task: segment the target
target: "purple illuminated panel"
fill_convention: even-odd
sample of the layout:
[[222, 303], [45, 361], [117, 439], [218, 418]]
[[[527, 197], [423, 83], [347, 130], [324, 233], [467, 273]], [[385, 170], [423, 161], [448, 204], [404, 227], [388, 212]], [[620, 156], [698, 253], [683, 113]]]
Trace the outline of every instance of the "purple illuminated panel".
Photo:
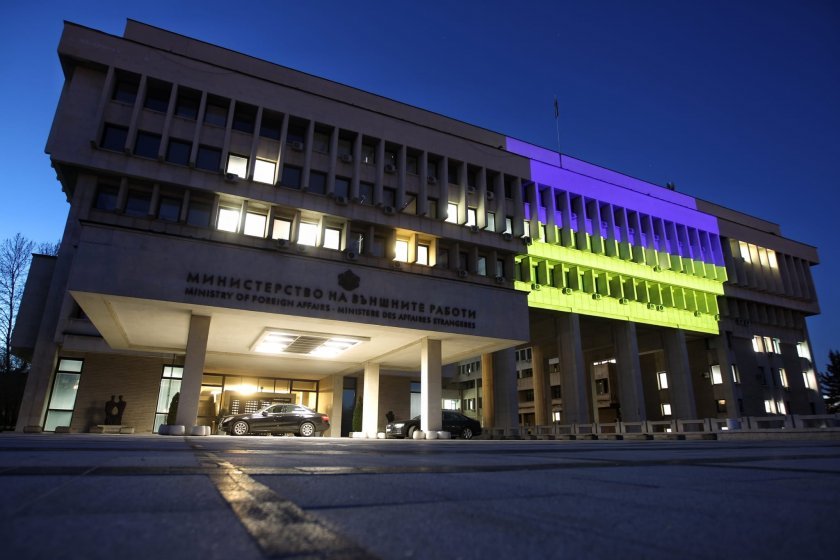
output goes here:
[[[718, 247], [712, 250], [712, 260], [718, 265], [724, 265], [719, 245], [717, 221], [715, 217], [697, 210], [694, 198], [578, 160], [511, 138], [506, 138], [507, 150], [530, 159], [531, 181], [569, 192], [572, 196], [579, 195], [680, 224], [710, 233], [717, 242]], [[587, 224], [586, 229], [591, 234], [591, 226]], [[543, 211], [539, 219], [544, 220]]]

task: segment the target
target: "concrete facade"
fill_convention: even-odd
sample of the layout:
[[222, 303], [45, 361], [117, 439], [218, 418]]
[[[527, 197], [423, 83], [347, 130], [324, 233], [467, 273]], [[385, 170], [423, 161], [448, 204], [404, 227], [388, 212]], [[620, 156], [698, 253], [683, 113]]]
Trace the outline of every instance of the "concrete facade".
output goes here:
[[485, 426], [516, 433], [535, 425], [821, 413], [805, 318], [819, 311], [809, 267], [819, 262], [815, 249], [783, 237], [776, 225], [458, 121], [130, 20], [122, 38], [67, 23], [58, 49], [66, 80], [46, 148], [71, 207], [58, 257], [35, 261], [12, 345], [33, 363], [17, 428], [70, 426], [82, 432], [101, 422], [95, 410], [113, 394], [124, 394], [129, 404], [123, 422], [150, 432], [163, 422], [174, 392], [181, 392], [177, 423], [213, 425], [220, 414], [282, 401], [303, 404], [332, 416], [330, 435], [347, 435], [354, 404], [362, 401], [362, 432], [371, 437], [382, 430], [388, 410], [399, 418], [423, 412], [423, 429], [439, 429], [440, 408], [455, 408], [482, 420]]

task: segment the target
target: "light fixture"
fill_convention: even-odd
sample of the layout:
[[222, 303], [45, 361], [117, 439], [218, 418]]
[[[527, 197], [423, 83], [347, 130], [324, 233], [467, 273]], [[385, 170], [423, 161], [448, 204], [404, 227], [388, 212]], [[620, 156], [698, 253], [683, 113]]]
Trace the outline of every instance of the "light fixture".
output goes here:
[[363, 342], [369, 340], [368, 338], [322, 333], [313, 333], [285, 330], [278, 330], [266, 328], [251, 348], [252, 351], [263, 354], [283, 354], [306, 355], [319, 358], [333, 358]]

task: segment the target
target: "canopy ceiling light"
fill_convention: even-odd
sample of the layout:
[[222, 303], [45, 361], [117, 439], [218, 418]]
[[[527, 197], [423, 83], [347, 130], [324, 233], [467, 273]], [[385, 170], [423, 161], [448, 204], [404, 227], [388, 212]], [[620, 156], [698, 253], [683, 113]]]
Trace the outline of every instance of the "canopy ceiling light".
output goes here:
[[335, 357], [361, 343], [369, 340], [369, 338], [321, 333], [313, 333], [285, 330], [279, 330], [266, 328], [251, 347], [252, 351], [264, 354], [287, 354], [306, 355], [314, 357], [327, 358]]

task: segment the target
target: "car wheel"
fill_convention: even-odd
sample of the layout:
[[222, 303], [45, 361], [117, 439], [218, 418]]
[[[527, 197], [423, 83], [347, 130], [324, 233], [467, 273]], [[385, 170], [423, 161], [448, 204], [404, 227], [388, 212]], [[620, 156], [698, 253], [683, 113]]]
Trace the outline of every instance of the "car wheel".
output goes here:
[[465, 439], [472, 439], [473, 435], [471, 428], [467, 427], [462, 430], [461, 437]]
[[230, 434], [240, 436], [248, 434], [249, 430], [249, 425], [244, 421], [241, 420], [234, 423], [231, 427]]
[[419, 429], [415, 426], [412, 426], [408, 429], [407, 434], [407, 439], [413, 439], [413, 437], [414, 433]]
[[309, 422], [306, 422], [300, 425], [299, 432], [300, 436], [305, 437], [312, 437], [315, 433], [315, 425]]

